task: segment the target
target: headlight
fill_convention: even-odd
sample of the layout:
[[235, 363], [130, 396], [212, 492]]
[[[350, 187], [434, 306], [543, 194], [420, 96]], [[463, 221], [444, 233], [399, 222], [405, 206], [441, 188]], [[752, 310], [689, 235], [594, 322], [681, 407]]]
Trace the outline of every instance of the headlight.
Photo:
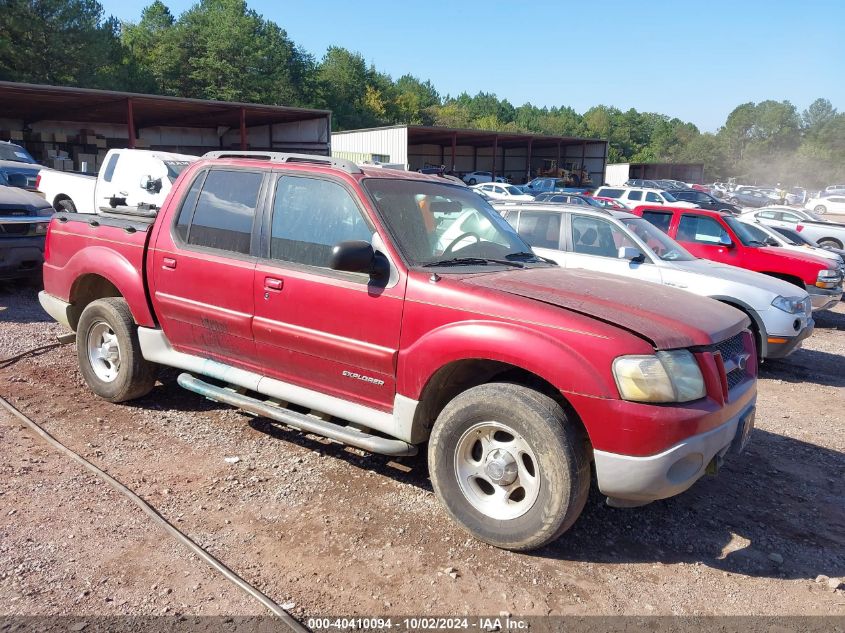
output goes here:
[[613, 372], [622, 399], [639, 402], [687, 402], [704, 397], [706, 393], [703, 377], [697, 362], [692, 354], [687, 349], [668, 352], [658, 352], [652, 356], [625, 356], [617, 358], [613, 365]]
[[806, 312], [805, 300], [793, 297], [787, 298], [782, 296], [778, 296], [770, 303], [774, 307], [790, 314], [800, 314]]
[[817, 278], [816, 287], [827, 289], [832, 289], [837, 287], [841, 283], [842, 279], [840, 272], [835, 269], [827, 269], [819, 272]]
[[34, 224], [34, 233], [37, 235], [46, 235], [48, 229], [49, 223], [45, 222], [39, 222]]

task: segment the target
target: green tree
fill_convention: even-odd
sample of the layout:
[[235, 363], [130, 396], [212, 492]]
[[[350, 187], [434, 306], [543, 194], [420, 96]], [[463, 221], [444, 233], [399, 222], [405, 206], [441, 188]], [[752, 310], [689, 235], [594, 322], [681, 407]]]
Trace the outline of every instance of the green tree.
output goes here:
[[115, 19], [104, 19], [103, 7], [95, 0], [5, 0], [0, 8], [0, 79], [36, 83], [108, 88], [132, 88], [137, 76], [137, 68], [128, 58], [119, 41], [119, 25]]

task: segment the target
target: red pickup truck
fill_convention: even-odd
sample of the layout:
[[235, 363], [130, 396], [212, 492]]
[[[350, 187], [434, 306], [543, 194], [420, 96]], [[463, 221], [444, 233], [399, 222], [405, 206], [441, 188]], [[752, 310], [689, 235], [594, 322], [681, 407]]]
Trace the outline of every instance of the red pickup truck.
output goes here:
[[771, 247], [755, 240], [744, 224], [729, 214], [718, 211], [661, 206], [640, 205], [631, 212], [644, 218], [679, 242], [694, 255], [698, 257], [736, 266], [782, 279], [804, 289], [809, 293], [814, 311], [828, 309], [838, 304], [843, 295], [842, 272], [826, 259], [815, 256]]
[[572, 525], [585, 504], [593, 471], [600, 489], [615, 505], [639, 505], [683, 492], [731, 450], [741, 451], [754, 423], [757, 363], [746, 317], [731, 307], [672, 288], [578, 270], [567, 271], [536, 257], [516, 232], [476, 193], [433, 176], [358, 166], [339, 159], [285, 154], [216, 152], [186, 168], [161, 209], [109, 215], [56, 214], [49, 227], [41, 304], [50, 315], [76, 332], [79, 369], [93, 392], [114, 403], [140, 397], [151, 391], [159, 364], [182, 369], [178, 383], [191, 391], [311, 433], [384, 454], [409, 455], [427, 441], [429, 469], [435, 492], [451, 517], [478, 538], [502, 548], [529, 549], [551, 541]]

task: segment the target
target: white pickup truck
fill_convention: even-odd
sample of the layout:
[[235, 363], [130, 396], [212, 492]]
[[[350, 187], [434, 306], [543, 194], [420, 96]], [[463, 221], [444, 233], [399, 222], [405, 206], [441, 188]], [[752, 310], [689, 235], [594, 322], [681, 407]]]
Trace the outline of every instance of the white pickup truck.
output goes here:
[[36, 186], [56, 211], [95, 213], [120, 206], [136, 207], [142, 204], [161, 206], [170, 191], [172, 184], [184, 168], [199, 157], [194, 156], [156, 151], [129, 149], [114, 149], [109, 151], [97, 176], [93, 176], [64, 172], [42, 168], [37, 178]]

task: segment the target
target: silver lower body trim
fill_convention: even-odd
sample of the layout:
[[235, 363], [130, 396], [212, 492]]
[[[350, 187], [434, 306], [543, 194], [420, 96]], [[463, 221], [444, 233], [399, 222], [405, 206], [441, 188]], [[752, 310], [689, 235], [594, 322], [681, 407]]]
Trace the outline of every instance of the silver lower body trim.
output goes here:
[[209, 377], [253, 391], [279, 400], [295, 404], [348, 421], [409, 443], [417, 443], [425, 440], [414, 436], [413, 422], [418, 402], [397, 394], [394, 400], [394, 411], [389, 413], [271, 378], [249, 371], [240, 369], [212, 360], [174, 350], [162, 330], [138, 327], [138, 336], [142, 354], [146, 360]]

